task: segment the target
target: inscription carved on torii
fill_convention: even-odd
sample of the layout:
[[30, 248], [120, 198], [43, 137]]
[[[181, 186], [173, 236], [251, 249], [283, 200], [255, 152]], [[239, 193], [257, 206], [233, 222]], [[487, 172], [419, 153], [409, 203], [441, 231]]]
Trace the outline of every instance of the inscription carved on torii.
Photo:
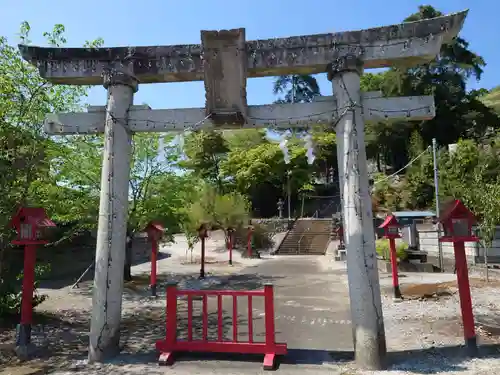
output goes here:
[[[201, 128], [288, 127], [307, 127], [317, 123], [336, 124], [340, 188], [343, 204], [351, 310], [356, 363], [367, 369], [379, 369], [383, 367], [386, 345], [376, 258], [364, 136], [364, 122], [382, 119], [426, 119], [434, 116], [433, 97], [382, 98], [380, 93], [360, 93], [360, 79], [363, 69], [396, 66], [409, 66], [429, 61], [439, 53], [443, 43], [451, 42], [461, 28], [468, 11], [465, 11], [433, 19], [356, 31], [251, 41], [245, 41], [244, 29], [217, 31], [201, 31], [201, 45], [98, 48], [44, 48], [20, 45], [22, 56], [36, 66], [43, 77], [56, 84], [85, 85], [104, 85], [108, 92], [107, 107], [90, 107], [86, 113], [54, 114], [46, 119], [46, 131], [50, 134], [105, 133], [93, 301], [89, 351], [89, 360], [100, 360], [110, 351], [116, 350], [119, 339], [123, 285], [123, 270], [128, 198], [128, 183], [131, 154], [130, 139], [132, 132], [181, 131], [191, 128], [195, 124]], [[246, 106], [246, 79], [253, 77], [315, 73], [327, 73], [333, 89], [334, 97], [323, 97], [312, 103], [254, 106]], [[152, 110], [146, 106], [133, 106], [133, 95], [143, 83], [196, 81], [204, 79], [206, 92], [206, 108]]]
[[205, 113], [216, 125], [229, 124], [242, 125], [246, 122], [247, 108], [246, 92], [247, 66], [245, 47], [245, 29], [237, 29], [235, 30], [211, 31], [202, 31], [201, 36], [204, 53], [203, 57], [204, 65], [204, 78], [206, 97]]

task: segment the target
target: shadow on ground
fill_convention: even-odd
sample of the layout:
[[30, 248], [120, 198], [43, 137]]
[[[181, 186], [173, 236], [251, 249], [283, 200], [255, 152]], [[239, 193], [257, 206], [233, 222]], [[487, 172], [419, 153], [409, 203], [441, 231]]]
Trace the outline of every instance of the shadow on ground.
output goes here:
[[[173, 282], [177, 282], [179, 289], [224, 290], [253, 290], [262, 289], [264, 284], [272, 282], [277, 279], [283, 278], [283, 276], [276, 276], [272, 277], [251, 273], [227, 275], [212, 275], [208, 273], [204, 281], [200, 283], [198, 271], [193, 273], [184, 274], [160, 275], [157, 280], [157, 299], [165, 299], [166, 289], [167, 283]], [[123, 302], [136, 302], [143, 306], [151, 300], [149, 285], [149, 275], [145, 274], [135, 276], [133, 281], [125, 283], [123, 298]], [[92, 297], [93, 284], [87, 282], [80, 285], [78, 289], [74, 289], [70, 292], [80, 294], [87, 297]]]
[[[94, 265], [93, 261], [85, 268], [79, 267], [76, 271], [78, 273], [71, 272], [71, 274], [61, 278], [55, 279], [40, 280], [40, 287], [48, 289], [60, 289], [65, 287], [74, 285], [78, 281], [80, 285], [90, 281], [94, 280]], [[167, 252], [159, 252], [157, 260], [167, 259], [173, 256]], [[134, 266], [148, 262], [150, 260], [145, 258], [146, 259], [137, 259], [132, 262], [132, 266]], [[82, 280], [78, 280], [81, 276]]]
[[[36, 350], [30, 363], [36, 365], [40, 365], [44, 368], [50, 369], [61, 368], [67, 365], [69, 361], [82, 358], [82, 353], [86, 352], [88, 347], [89, 316], [84, 312], [78, 312], [74, 310], [60, 310], [57, 315], [53, 314], [36, 314], [33, 319], [37, 324], [33, 326], [32, 335], [32, 343], [36, 346]], [[14, 354], [15, 342], [15, 325], [12, 321], [12, 327], [4, 327], [0, 335], [1, 340], [4, 345], [3, 350], [0, 350], [0, 365], [21, 364]]]
[[[408, 371], [412, 371], [418, 374], [435, 374], [444, 372], [459, 371], [463, 371], [468, 370], [462, 365], [465, 360], [470, 359], [467, 355], [465, 346], [445, 346], [447, 347], [426, 348], [428, 349], [402, 351], [389, 353], [388, 358], [391, 370]], [[500, 344], [480, 345], [477, 358], [500, 358]]]
[[[410, 371], [416, 374], [437, 374], [446, 372], [467, 370], [463, 363], [470, 358], [466, 355], [464, 346], [450, 346], [445, 347], [393, 352], [388, 353], [387, 362], [389, 371]], [[278, 360], [278, 365], [331, 365], [340, 364], [354, 367], [354, 353], [349, 351], [335, 351], [304, 349], [289, 349], [288, 354]], [[263, 360], [263, 355], [251, 355], [216, 353], [209, 354], [205, 353], [177, 353], [174, 358], [179, 362], [214, 361], [237, 362], [253, 362], [261, 364]], [[158, 359], [158, 354], [153, 351], [133, 353], [125, 351], [109, 362], [119, 365], [124, 364], [156, 364]], [[500, 358], [500, 345], [481, 345], [478, 358]]]

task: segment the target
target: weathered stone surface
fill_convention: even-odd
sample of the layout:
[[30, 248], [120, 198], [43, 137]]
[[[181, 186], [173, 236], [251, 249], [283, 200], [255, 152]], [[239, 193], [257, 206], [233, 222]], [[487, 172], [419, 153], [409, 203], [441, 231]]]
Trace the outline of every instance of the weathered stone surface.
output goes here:
[[328, 80], [332, 80], [335, 75], [343, 73], [349, 71], [355, 72], [361, 75], [363, 70], [363, 62], [362, 57], [354, 54], [348, 54], [348, 55], [340, 57], [336, 59], [330, 64], [329, 64], [327, 68], [327, 72]]
[[132, 88], [133, 92], [137, 92], [138, 88], [138, 82], [136, 78], [131, 74], [126, 73], [128, 72], [122, 71], [118, 71], [114, 69], [104, 71], [102, 75], [103, 79], [103, 85], [107, 90], [109, 86], [120, 85], [124, 85]]
[[232, 123], [241, 124], [245, 123], [247, 102], [246, 97], [247, 61], [245, 47], [245, 29], [235, 29], [233, 30], [209, 31], [202, 31], [201, 36], [204, 53], [204, 79], [206, 98], [206, 116], [210, 115], [211, 120], [216, 124]]
[[[298, 128], [309, 128], [315, 125], [322, 124], [326, 125], [336, 121], [336, 105], [333, 96], [328, 96], [311, 103], [279, 104], [248, 106], [247, 111], [248, 115], [247, 123], [240, 125], [234, 123], [224, 124], [224, 128], [263, 128], [267, 127], [285, 130], [291, 127]], [[206, 117], [204, 108], [166, 109], [152, 110], [147, 106], [134, 106], [130, 108], [128, 125], [131, 132], [149, 132], [184, 131], [198, 123], [197, 129], [208, 129], [220, 126], [209, 120], [201, 121]], [[425, 120], [435, 117], [434, 97], [427, 96], [384, 98], [377, 92], [362, 93], [363, 117], [366, 122], [399, 120], [409, 118], [413, 120]], [[58, 135], [79, 133], [86, 134], [95, 134], [104, 132], [105, 106], [90, 106], [86, 112], [50, 114], [45, 121], [45, 133]]]
[[[248, 77], [258, 77], [287, 74], [318, 73], [325, 72], [327, 65], [339, 57], [351, 54], [363, 55], [364, 68], [388, 67], [397, 64], [414, 64], [430, 60], [438, 54], [442, 43], [448, 42], [459, 33], [468, 11], [463, 11], [438, 18], [355, 31], [250, 41], [245, 43], [248, 71]], [[105, 69], [113, 68], [120, 69], [131, 66], [140, 83], [192, 81], [204, 80], [204, 52], [200, 44], [187, 45], [101, 48], [45, 48], [23, 45], [19, 46], [23, 58], [38, 66], [41, 75], [55, 83], [66, 84], [98, 85], [102, 83], [101, 75]]]

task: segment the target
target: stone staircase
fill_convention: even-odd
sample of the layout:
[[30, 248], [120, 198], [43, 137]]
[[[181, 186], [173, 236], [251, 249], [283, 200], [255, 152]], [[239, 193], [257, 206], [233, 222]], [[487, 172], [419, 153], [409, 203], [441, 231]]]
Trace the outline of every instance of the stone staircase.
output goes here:
[[324, 255], [327, 249], [330, 239], [330, 233], [331, 219], [320, 219], [303, 218], [296, 220], [293, 226], [281, 243], [275, 254], [278, 255]]

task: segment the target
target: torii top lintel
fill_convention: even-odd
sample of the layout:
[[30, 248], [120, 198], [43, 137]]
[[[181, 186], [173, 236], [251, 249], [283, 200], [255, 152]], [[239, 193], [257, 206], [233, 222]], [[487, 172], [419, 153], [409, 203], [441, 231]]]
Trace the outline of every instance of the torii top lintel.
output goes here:
[[[460, 32], [468, 10], [436, 18], [362, 30], [262, 40], [244, 41], [244, 29], [231, 30], [227, 33], [241, 32], [240, 41], [243, 41], [247, 76], [252, 77], [274, 76], [288, 74], [311, 74], [325, 72], [328, 64], [340, 57], [354, 53], [362, 57], [365, 68], [381, 68], [399, 64], [412, 65], [431, 60], [438, 54], [442, 44], [450, 41]], [[204, 54], [215, 48], [199, 44], [186, 45], [127, 47], [101, 48], [64, 48], [40, 47], [23, 45], [19, 46], [23, 58], [38, 67], [41, 75], [56, 84], [88, 85], [102, 85], [102, 73], [107, 69], [127, 66], [140, 83], [175, 82], [204, 80]]]

